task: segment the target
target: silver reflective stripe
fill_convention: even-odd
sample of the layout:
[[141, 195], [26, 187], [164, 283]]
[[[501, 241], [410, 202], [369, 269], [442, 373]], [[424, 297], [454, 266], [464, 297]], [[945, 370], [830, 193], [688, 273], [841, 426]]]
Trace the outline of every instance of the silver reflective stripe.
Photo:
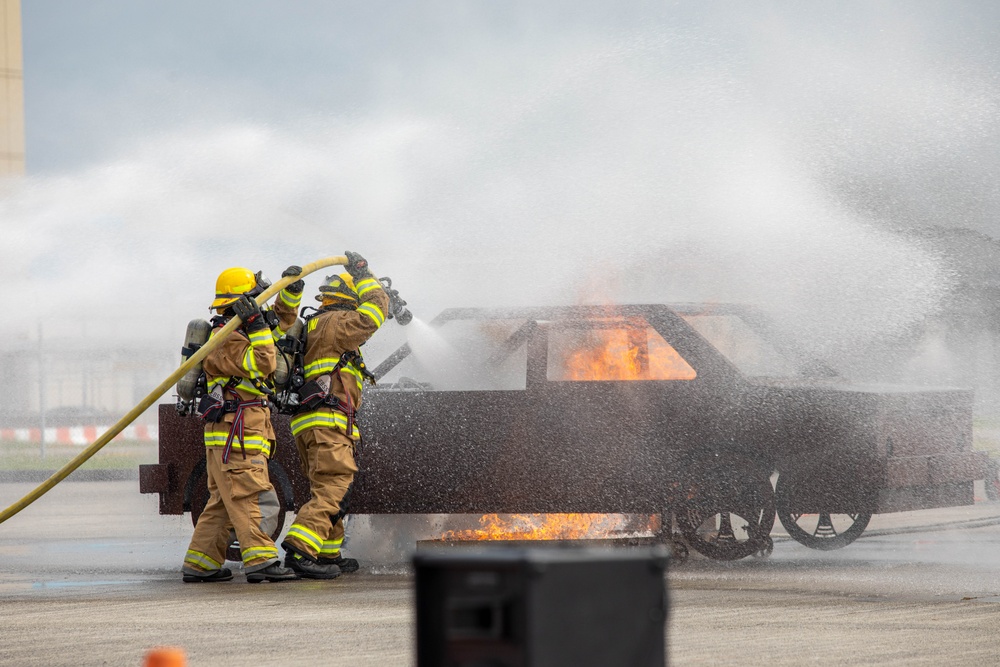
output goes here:
[[319, 551], [320, 555], [325, 556], [334, 556], [340, 553], [343, 542], [343, 538], [339, 539], [340, 540], [325, 541]]
[[379, 307], [373, 303], [369, 302], [365, 302], [358, 306], [357, 311], [366, 315], [371, 318], [377, 327], [379, 327], [385, 322], [385, 316]]
[[211, 571], [221, 569], [221, 564], [205, 554], [194, 550], [188, 550], [185, 557], [184, 563], [196, 566], [202, 570]]
[[256, 547], [252, 547], [241, 550], [242, 558], [245, 564], [260, 558], [275, 559], [277, 558], [277, 548], [272, 546], [260, 546]]
[[357, 284], [357, 293], [360, 297], [375, 289], [381, 288], [381, 284], [374, 278], [365, 278]]
[[[334, 412], [321, 411], [319, 412], [307, 413], [294, 418], [291, 423], [293, 435], [297, 435], [304, 430], [317, 427], [338, 428], [346, 433], [347, 425], [347, 417], [342, 413], [334, 411]], [[355, 424], [351, 435], [355, 438], [359, 437], [360, 433], [356, 424]]]
[[294, 523], [289, 529], [286, 535], [286, 539], [291, 538], [296, 538], [311, 546], [317, 551], [321, 548], [323, 542], [318, 534], [301, 524]]

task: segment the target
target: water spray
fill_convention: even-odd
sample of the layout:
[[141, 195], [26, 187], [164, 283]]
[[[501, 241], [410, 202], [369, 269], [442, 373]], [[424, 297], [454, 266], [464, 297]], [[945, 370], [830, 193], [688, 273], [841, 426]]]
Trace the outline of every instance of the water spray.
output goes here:
[[[225, 340], [242, 322], [239, 317], [234, 316], [220, 331], [195, 352], [176, 370], [162, 382], [148, 395], [93, 443], [67, 463], [31, 492], [4, 510], [0, 514], [0, 524], [15, 515], [63, 480], [101, 449], [173, 386], [193, 367], [198, 364], [214, 349]], [[256, 304], [262, 305], [288, 285], [322, 268], [337, 265], [346, 266], [348, 262], [346, 255], [328, 257], [309, 264], [303, 265], [301, 274], [283, 277], [256, 297]], [[405, 316], [408, 323], [413, 316], [404, 308], [397, 317], [401, 324], [405, 323], [400, 318]], [[390, 302], [395, 298], [399, 303], [398, 308], [405, 306], [405, 301], [400, 300], [397, 292], [395, 297], [390, 294]]]

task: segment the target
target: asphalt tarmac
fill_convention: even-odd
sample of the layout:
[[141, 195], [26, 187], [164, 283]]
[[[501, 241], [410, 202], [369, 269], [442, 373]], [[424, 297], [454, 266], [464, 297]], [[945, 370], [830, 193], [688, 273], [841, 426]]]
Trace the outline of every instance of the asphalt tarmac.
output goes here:
[[[181, 646], [191, 665], [412, 665], [414, 652], [411, 576], [405, 564], [405, 551], [394, 551], [364, 533], [351, 537], [351, 549], [364, 563], [362, 571], [333, 581], [248, 585], [239, 571], [232, 583], [182, 584], [178, 568], [191, 533], [190, 518], [157, 515], [157, 497], [139, 495], [136, 480], [104, 482], [65, 482], [0, 527], [0, 665], [142, 665], [145, 653], [154, 646]], [[668, 574], [671, 603], [667, 634], [670, 665], [980, 665], [1000, 663], [1000, 505], [983, 502], [971, 507], [876, 516], [865, 536], [842, 551], [816, 552], [776, 535], [773, 556], [723, 564], [694, 557]], [[33, 484], [0, 483], [0, 504], [6, 506], [32, 489]], [[388, 524], [374, 527], [385, 538]]]

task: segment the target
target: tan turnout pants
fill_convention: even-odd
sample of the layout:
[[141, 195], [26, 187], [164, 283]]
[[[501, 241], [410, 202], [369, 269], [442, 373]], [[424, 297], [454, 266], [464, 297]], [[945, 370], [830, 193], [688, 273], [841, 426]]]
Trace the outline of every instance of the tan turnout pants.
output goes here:
[[227, 464], [222, 463], [222, 447], [206, 447], [206, 456], [209, 499], [198, 520], [183, 566], [183, 572], [200, 576], [222, 568], [231, 530], [235, 532], [240, 547], [245, 572], [258, 571], [278, 561], [277, 549], [270, 535], [277, 526], [279, 505], [277, 495], [269, 480], [266, 459], [263, 454], [247, 455], [245, 460], [238, 448], [234, 448]]
[[339, 430], [330, 428], [312, 428], [302, 432], [295, 438], [303, 470], [310, 484], [311, 498], [299, 509], [294, 522], [286, 534], [285, 541], [296, 550], [311, 557], [335, 558], [339, 556], [344, 534], [343, 522], [332, 523], [340, 510], [341, 503], [358, 469], [354, 458], [355, 446], [352, 440]]

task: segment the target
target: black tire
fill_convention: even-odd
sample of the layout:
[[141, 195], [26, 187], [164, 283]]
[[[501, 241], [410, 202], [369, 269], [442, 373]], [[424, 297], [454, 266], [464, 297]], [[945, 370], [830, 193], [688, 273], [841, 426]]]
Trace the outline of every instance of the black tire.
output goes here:
[[[209, 497], [207, 483], [206, 462], [203, 457], [192, 470], [185, 487], [185, 498], [184, 507], [190, 510], [193, 525], [197, 525], [198, 518], [204, 509]], [[268, 461], [269, 476], [277, 496], [279, 505], [277, 525], [270, 535], [272, 539], [276, 541], [284, 529], [292, 495], [292, 488], [287, 474], [279, 463], [272, 461]], [[242, 558], [238, 543], [233, 535], [226, 554], [227, 560], [240, 562]]]
[[786, 475], [779, 475], [775, 490], [775, 500], [777, 515], [781, 524], [792, 539], [810, 548], [821, 550], [834, 550], [842, 548], [852, 543], [864, 532], [872, 516], [871, 512], [839, 513], [830, 512], [808, 513], [795, 512], [790, 506], [791, 491], [792, 487]]
[[711, 559], [729, 561], [742, 559], [765, 549], [774, 523], [775, 511], [774, 496], [768, 475], [740, 457], [722, 457], [692, 466], [686, 486], [686, 497], [676, 513], [677, 523], [686, 541], [694, 550]]

